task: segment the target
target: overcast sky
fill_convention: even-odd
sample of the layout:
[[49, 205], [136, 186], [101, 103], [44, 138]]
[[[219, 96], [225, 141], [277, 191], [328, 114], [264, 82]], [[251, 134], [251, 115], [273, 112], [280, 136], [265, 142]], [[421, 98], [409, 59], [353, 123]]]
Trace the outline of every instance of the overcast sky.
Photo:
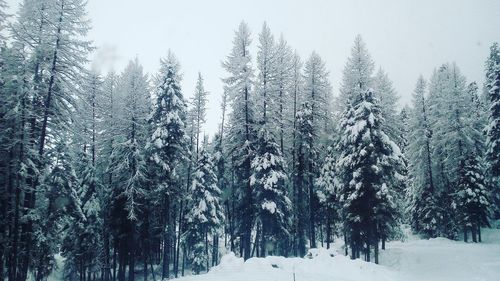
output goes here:
[[[235, 29], [242, 20], [248, 23], [253, 34], [252, 57], [256, 57], [257, 36], [265, 20], [277, 38], [282, 33], [287, 41], [305, 60], [314, 49], [326, 62], [335, 95], [338, 94], [342, 70], [356, 34], [361, 34], [376, 64], [386, 70], [401, 98], [401, 104], [409, 103], [417, 77], [421, 74], [428, 78], [436, 66], [445, 62], [456, 62], [468, 80], [483, 83], [484, 63], [492, 42], [500, 40], [500, 0], [465, 1], [449, 0], [443, 1], [431, 0], [409, 1], [394, 0], [382, 1], [333, 1], [311, 0], [296, 1], [248, 0], [244, 1], [218, 0], [205, 1], [167, 0], [88, 0], [88, 10], [93, 28], [89, 36], [99, 50], [92, 56], [105, 74], [110, 68], [120, 72], [129, 60], [137, 56], [148, 73], [155, 73], [159, 67], [159, 59], [167, 54], [168, 49], [172, 50], [180, 61], [184, 77], [182, 85], [185, 96], [189, 98], [193, 95], [198, 70], [205, 77], [205, 88], [210, 92], [206, 131], [211, 134], [216, 130], [220, 117], [219, 105], [222, 88], [221, 78], [226, 76], [220, 64], [230, 52]], [[12, 7], [16, 7], [20, 0], [6, 0]]]

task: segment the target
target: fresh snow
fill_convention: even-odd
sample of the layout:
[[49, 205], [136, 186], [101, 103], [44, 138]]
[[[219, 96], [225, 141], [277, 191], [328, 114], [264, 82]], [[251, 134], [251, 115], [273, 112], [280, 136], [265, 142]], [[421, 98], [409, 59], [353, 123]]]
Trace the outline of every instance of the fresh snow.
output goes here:
[[211, 269], [209, 273], [196, 276], [189, 276], [178, 279], [180, 281], [306, 281], [450, 281], [493, 281], [500, 280], [500, 229], [483, 229], [483, 243], [467, 243], [440, 238], [425, 240], [411, 236], [404, 242], [388, 242], [386, 251], [381, 250], [380, 265], [359, 260], [352, 260], [348, 257], [342, 255], [341, 242], [339, 238], [334, 246], [335, 250], [317, 249], [311, 250], [305, 258], [288, 258], [272, 256], [264, 258], [252, 258], [245, 262], [231, 253], [224, 256], [221, 260], [221, 264]]

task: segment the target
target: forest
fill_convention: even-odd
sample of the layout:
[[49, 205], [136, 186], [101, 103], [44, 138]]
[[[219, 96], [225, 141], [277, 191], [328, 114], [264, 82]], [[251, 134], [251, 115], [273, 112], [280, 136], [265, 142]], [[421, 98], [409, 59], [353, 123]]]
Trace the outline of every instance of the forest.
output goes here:
[[[344, 241], [344, 255], [377, 263], [387, 241], [403, 238], [402, 225], [409, 225], [413, 232], [425, 238], [441, 237], [481, 243], [481, 229], [500, 216], [500, 46], [492, 43], [489, 56], [484, 58], [485, 84], [469, 81], [454, 62], [437, 62], [431, 77], [416, 77], [412, 103], [403, 107], [388, 73], [376, 66], [362, 37], [354, 34], [351, 52], [345, 63], [340, 89], [333, 89], [324, 60], [315, 52], [302, 59], [283, 36], [276, 37], [265, 21], [260, 32], [253, 34], [244, 20], [235, 29], [231, 51], [222, 60], [224, 89], [204, 89], [204, 74], [199, 73], [192, 99], [181, 89], [182, 65], [167, 46], [157, 73], [146, 74], [139, 60], [133, 57], [122, 72], [99, 73], [90, 67], [90, 54], [96, 49], [86, 36], [90, 28], [85, 0], [24, 0], [15, 15], [7, 15], [5, 1], [0, 2], [0, 281], [46, 280], [56, 266], [55, 255], [64, 257], [64, 280], [93, 281], [158, 280], [203, 273], [219, 263], [223, 250], [246, 259], [271, 255], [303, 257], [313, 248], [329, 248], [334, 241]], [[210, 136], [204, 133], [209, 95], [222, 95], [219, 130]], [[250, 44], [256, 44], [258, 52], [252, 55]]]

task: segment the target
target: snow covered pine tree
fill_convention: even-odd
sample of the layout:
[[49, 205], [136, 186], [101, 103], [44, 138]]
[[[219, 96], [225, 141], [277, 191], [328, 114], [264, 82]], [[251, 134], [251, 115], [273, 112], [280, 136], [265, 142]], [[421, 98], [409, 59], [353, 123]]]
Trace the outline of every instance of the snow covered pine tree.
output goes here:
[[398, 180], [397, 167], [402, 164], [399, 157], [400, 151], [396, 144], [388, 137], [382, 129], [383, 120], [379, 106], [373, 92], [370, 89], [354, 98], [352, 107], [348, 106], [342, 117], [341, 126], [341, 139], [337, 148], [341, 151], [336, 167], [340, 176], [337, 181], [344, 224], [344, 231], [347, 235], [352, 254], [351, 258], [359, 258], [361, 250], [364, 250], [365, 260], [370, 261], [370, 251], [373, 246], [375, 255], [375, 262], [378, 263], [378, 251], [379, 243], [391, 230], [395, 225], [397, 211], [393, 199], [394, 187]]

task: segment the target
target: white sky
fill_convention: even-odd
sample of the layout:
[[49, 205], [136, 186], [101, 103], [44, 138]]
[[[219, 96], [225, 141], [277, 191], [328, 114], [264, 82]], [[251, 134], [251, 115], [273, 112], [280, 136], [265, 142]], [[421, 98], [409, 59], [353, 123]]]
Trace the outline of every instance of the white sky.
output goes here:
[[[417, 77], [421, 74], [428, 78], [434, 68], [443, 63], [455, 61], [469, 81], [477, 81], [482, 85], [484, 78], [484, 62], [488, 54], [491, 43], [500, 40], [500, 0], [441, 0], [332, 1], [320, 0], [286, 1], [258, 0], [237, 1], [225, 0], [198, 1], [176, 0], [88, 0], [88, 10], [93, 28], [88, 36], [99, 49], [93, 57], [105, 72], [112, 68], [120, 72], [129, 60], [137, 56], [147, 72], [154, 73], [159, 69], [159, 60], [170, 48], [180, 60], [184, 77], [182, 84], [184, 94], [188, 99], [193, 94], [198, 71], [202, 72], [205, 79], [205, 88], [210, 92], [206, 131], [211, 134], [216, 130], [220, 117], [219, 105], [222, 88], [221, 78], [226, 75], [220, 64], [231, 50], [234, 31], [243, 19], [248, 23], [253, 34], [252, 55], [255, 60], [258, 36], [263, 23], [266, 20], [276, 38], [282, 33], [290, 45], [298, 51], [304, 61], [314, 49], [326, 62], [335, 94], [338, 93], [342, 70], [356, 34], [361, 34], [376, 64], [386, 70], [401, 98], [401, 104], [409, 103]], [[14, 8], [22, 0], [6, 0]]]

